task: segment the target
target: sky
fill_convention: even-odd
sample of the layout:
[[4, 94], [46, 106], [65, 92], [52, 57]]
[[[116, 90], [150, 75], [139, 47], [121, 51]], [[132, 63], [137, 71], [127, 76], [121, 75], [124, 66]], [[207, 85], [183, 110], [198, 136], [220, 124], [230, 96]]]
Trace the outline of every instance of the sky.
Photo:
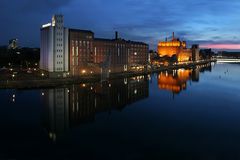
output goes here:
[[115, 30], [119, 32], [121, 38], [145, 42], [149, 44], [151, 49], [156, 49], [159, 41], [165, 40], [166, 37], [170, 38], [173, 33], [182, 40], [186, 40], [189, 45], [194, 44], [200, 44], [201, 48], [230, 49], [240, 49], [240, 0], [151, 0], [1, 0], [0, 3], [0, 45], [6, 45], [9, 39], [18, 38], [21, 46], [36, 47], [40, 47], [40, 29], [41, 25], [50, 22], [53, 14], [64, 14], [65, 23], [65, 27], [91, 30], [95, 33], [95, 37], [108, 38], [113, 38]]

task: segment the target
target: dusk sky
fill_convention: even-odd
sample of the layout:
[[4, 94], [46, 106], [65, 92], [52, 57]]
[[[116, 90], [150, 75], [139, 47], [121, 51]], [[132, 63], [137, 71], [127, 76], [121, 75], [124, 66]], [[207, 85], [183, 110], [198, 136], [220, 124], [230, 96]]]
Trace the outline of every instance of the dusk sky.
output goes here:
[[232, 0], [228, 1], [224, 0], [148, 0], [10, 0], [1, 0], [0, 11], [1, 30], [0, 41], [0, 45], [6, 45], [11, 38], [18, 38], [21, 46], [39, 47], [40, 31], [40, 26], [50, 21], [53, 14], [60, 13], [64, 15], [65, 19], [65, 26], [71, 28], [75, 28], [91, 30], [95, 33], [95, 37], [110, 38], [114, 38], [114, 31], [119, 31], [121, 38], [134, 40], [143, 41], [149, 44], [151, 49], [156, 49], [158, 40], [164, 40], [167, 35], [169, 38], [174, 30], [176, 36], [186, 41], [190, 44], [194, 43], [198, 43], [203, 47], [207, 47], [233, 49], [240, 49], [240, 0]]

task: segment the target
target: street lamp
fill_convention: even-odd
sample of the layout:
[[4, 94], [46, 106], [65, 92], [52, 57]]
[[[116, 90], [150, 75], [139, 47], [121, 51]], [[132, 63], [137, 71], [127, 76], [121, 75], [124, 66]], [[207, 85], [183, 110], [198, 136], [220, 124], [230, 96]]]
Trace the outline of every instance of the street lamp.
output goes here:
[[86, 72], [86, 70], [82, 70], [82, 74], [85, 74]]

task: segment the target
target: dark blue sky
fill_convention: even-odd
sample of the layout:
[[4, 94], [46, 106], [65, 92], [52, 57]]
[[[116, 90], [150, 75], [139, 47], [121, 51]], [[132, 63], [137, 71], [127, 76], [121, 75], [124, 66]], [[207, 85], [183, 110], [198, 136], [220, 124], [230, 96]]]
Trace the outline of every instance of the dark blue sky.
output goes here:
[[62, 13], [65, 17], [65, 26], [72, 28], [89, 29], [95, 32], [96, 37], [113, 38], [115, 29], [119, 31], [122, 38], [141, 41], [149, 43], [151, 48], [155, 49], [159, 40], [164, 40], [166, 36], [171, 36], [172, 31], [176, 32], [176, 36], [188, 41], [190, 43], [199, 43], [203, 45], [220, 44], [239, 44], [240, 40], [240, 0], [152, 0], [1, 0], [0, 4], [0, 14], [1, 26], [0, 45], [7, 44], [9, 39], [17, 37], [20, 41], [21, 46], [39, 47], [39, 31], [41, 25], [50, 21], [51, 17], [54, 13]]

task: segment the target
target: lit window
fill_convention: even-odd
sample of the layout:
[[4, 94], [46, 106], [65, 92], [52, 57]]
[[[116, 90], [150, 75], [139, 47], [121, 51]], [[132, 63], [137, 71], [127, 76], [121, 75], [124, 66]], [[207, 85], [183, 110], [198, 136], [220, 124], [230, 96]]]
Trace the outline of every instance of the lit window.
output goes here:
[[76, 47], [76, 56], [78, 56], [78, 47]]
[[72, 64], [74, 67], [74, 57], [72, 60]]

